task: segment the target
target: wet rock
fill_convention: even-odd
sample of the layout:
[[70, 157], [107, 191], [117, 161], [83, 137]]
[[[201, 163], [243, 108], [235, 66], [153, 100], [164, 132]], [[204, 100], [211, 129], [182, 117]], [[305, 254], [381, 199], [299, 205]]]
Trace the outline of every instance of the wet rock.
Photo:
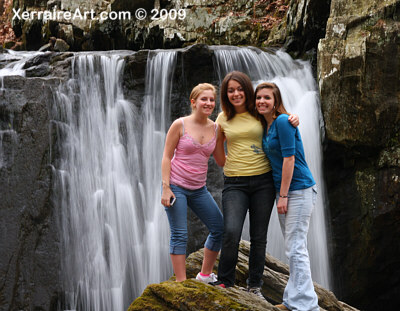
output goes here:
[[49, 64], [42, 64], [40, 65], [31, 67], [27, 69], [26, 70], [26, 77], [41, 77], [46, 76], [50, 73], [51, 69], [50, 70]]
[[28, 60], [25, 64], [23, 68], [26, 69], [30, 67], [35, 66], [41, 65], [44, 63], [48, 63], [53, 55], [53, 53], [49, 52], [45, 52], [47, 53], [40, 54]]
[[58, 85], [59, 79], [25, 78], [17, 76], [4, 77], [4, 86], [5, 90], [0, 96], [0, 131], [8, 130], [13, 131], [13, 139], [3, 140], [3, 150], [12, 150], [6, 154], [6, 166], [0, 168], [0, 240], [0, 276], [3, 285], [0, 289], [0, 299], [1, 309], [30, 310], [50, 310], [53, 302], [57, 300], [59, 285], [58, 275], [60, 268], [58, 229], [55, 219], [54, 207], [49, 199], [51, 188], [50, 146], [50, 142], [48, 106], [53, 99], [52, 88]]

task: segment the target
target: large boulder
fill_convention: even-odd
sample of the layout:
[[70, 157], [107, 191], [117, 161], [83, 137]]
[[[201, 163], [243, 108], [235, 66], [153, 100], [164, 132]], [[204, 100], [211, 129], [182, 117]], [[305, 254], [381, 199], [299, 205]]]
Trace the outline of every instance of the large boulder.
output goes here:
[[318, 74], [326, 132], [325, 167], [332, 220], [333, 244], [333, 268], [336, 273], [337, 287], [341, 298], [369, 310], [377, 310], [383, 308], [396, 308], [400, 302], [399, 268], [400, 248], [398, 241], [400, 234], [399, 222], [400, 218], [399, 200], [400, 186], [400, 52], [400, 20], [399, 16], [400, 4], [399, 0], [379, 1], [358, 1], [332, 0], [331, 13], [328, 21], [326, 37], [320, 42], [318, 54]]
[[[267, 254], [264, 268], [262, 293], [268, 300], [262, 300], [245, 290], [248, 273], [248, 260], [250, 243], [246, 241], [241, 241], [239, 251], [239, 257], [236, 269], [237, 286], [226, 289], [221, 288], [202, 283], [193, 279], [200, 270], [203, 257], [203, 249], [191, 254], [187, 259], [187, 275], [189, 279], [183, 282], [175, 282], [172, 277], [171, 280], [158, 284], [151, 284], [144, 290], [143, 294], [132, 303], [127, 311], [142, 310], [232, 310], [279, 310], [273, 305], [281, 302], [284, 289], [288, 279], [289, 270], [288, 266]], [[333, 293], [314, 283], [315, 288], [319, 299], [320, 310], [345, 311], [355, 311], [358, 310], [348, 305], [337, 300]]]

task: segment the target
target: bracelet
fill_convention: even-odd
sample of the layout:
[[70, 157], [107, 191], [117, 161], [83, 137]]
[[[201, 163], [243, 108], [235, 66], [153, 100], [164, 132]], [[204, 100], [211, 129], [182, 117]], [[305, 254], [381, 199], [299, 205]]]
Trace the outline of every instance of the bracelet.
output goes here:
[[285, 196], [279, 195], [280, 198], [288, 198], [288, 195]]

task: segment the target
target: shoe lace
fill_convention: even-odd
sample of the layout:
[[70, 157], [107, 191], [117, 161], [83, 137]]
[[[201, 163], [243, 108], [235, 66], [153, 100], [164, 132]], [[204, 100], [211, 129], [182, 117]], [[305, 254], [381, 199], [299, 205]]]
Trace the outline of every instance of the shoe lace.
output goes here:
[[217, 275], [216, 275], [213, 273], [211, 273], [210, 276], [209, 276], [212, 282], [216, 282], [217, 280]]
[[261, 292], [260, 288], [254, 287], [256, 288], [249, 288], [248, 290], [249, 292], [254, 294], [260, 298], [265, 299]]

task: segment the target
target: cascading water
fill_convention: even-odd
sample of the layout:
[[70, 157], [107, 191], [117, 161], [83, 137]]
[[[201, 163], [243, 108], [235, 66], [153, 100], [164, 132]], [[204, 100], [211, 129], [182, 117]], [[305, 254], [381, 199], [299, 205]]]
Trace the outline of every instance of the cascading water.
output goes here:
[[[318, 186], [319, 193], [314, 211], [311, 219], [308, 237], [308, 247], [310, 255], [311, 267], [313, 279], [327, 288], [331, 288], [331, 281], [327, 235], [327, 223], [325, 219], [325, 186], [322, 171], [322, 149], [321, 144], [323, 132], [323, 121], [320, 106], [318, 91], [309, 63], [302, 61], [294, 60], [286, 53], [279, 51], [275, 53], [268, 53], [256, 48], [217, 47], [213, 47], [215, 54], [215, 67], [220, 80], [229, 72], [235, 70], [242, 71], [249, 75], [253, 82], [254, 86], [262, 82], [268, 81], [275, 82], [281, 90], [284, 104], [288, 111], [299, 115], [300, 121], [299, 128], [302, 136], [307, 162]], [[274, 209], [270, 219], [267, 247], [267, 251], [277, 258], [287, 262], [284, 252], [284, 242], [278, 220], [276, 209]], [[245, 227], [243, 237], [248, 240], [248, 231]]]
[[8, 63], [4, 67], [0, 69], [0, 77], [16, 75], [25, 76], [25, 72], [24, 67], [27, 61], [32, 58], [39, 55], [44, 54], [43, 52], [16, 52], [12, 50], [6, 50], [5, 53], [0, 54], [0, 63], [4, 62]]
[[65, 305], [60, 308], [72, 310], [124, 310], [137, 297], [148, 284], [168, 279], [172, 273], [169, 260], [168, 237], [168, 223], [160, 204], [160, 166], [168, 116], [168, 100], [171, 76], [175, 67], [176, 52], [150, 52], [146, 74], [146, 95], [140, 109], [123, 98], [120, 78], [124, 63], [120, 55], [103, 55], [83, 54], [75, 56], [72, 64], [73, 70], [70, 80], [59, 88], [55, 95], [56, 105], [53, 112], [53, 125], [57, 133], [56, 151], [60, 154], [54, 166], [55, 182], [54, 200], [60, 209], [60, 222], [62, 241], [62, 270], [65, 293]]

